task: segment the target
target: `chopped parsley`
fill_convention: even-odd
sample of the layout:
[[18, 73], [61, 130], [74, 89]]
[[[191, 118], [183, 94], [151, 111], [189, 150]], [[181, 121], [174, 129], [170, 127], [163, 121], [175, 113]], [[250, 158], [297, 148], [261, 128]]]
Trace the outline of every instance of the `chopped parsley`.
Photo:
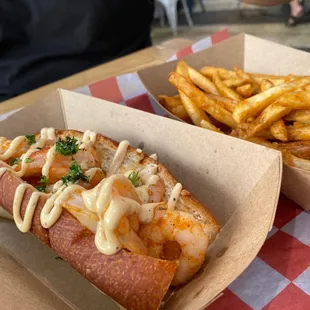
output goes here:
[[141, 185], [141, 180], [139, 176], [138, 172], [134, 171], [130, 173], [128, 177], [128, 178], [131, 182], [134, 187], [137, 187]]
[[21, 159], [19, 158], [12, 158], [9, 163], [10, 167], [11, 166], [17, 165], [20, 161], [21, 163]]
[[37, 142], [36, 141], [35, 135], [25, 135], [27, 143], [29, 144], [27, 145], [31, 145]]
[[47, 191], [46, 190], [46, 188], [48, 184], [48, 178], [46, 176], [42, 176], [39, 182], [40, 185], [39, 185], [35, 187], [38, 191], [43, 192]]
[[28, 158], [24, 161], [27, 163], [29, 163], [33, 162], [33, 159]]
[[77, 153], [79, 149], [79, 144], [77, 139], [73, 137], [66, 136], [65, 139], [61, 139], [60, 137], [56, 143], [56, 152], [60, 154], [65, 156], [69, 156], [73, 155]]
[[79, 180], [81, 180], [85, 182], [89, 182], [89, 177], [83, 174], [83, 172], [81, 168], [75, 160], [74, 159], [71, 163], [69, 170], [69, 174], [67, 176], [63, 176], [62, 179], [63, 184], [67, 186], [69, 182], [70, 183], [73, 183]]

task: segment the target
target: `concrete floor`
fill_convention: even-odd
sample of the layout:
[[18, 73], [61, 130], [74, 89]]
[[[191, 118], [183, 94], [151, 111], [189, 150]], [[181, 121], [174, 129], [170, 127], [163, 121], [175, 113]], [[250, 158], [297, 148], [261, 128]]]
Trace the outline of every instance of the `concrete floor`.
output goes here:
[[[310, 51], [310, 17], [306, 16], [303, 23], [295, 27], [289, 27], [285, 26], [286, 12], [284, 7], [280, 6], [267, 8], [262, 8], [251, 6], [242, 5], [240, 9], [237, 0], [210, 0], [204, 1], [207, 12], [201, 12], [200, 7], [196, 4], [193, 11], [194, 28], [188, 28], [183, 14], [179, 13], [179, 25], [177, 37], [188, 38], [194, 40], [198, 40], [224, 28], [228, 28], [231, 36], [244, 32], [250, 34], [282, 44], [305, 50]], [[169, 26], [162, 27], [155, 21], [152, 34], [154, 44], [156, 44], [174, 37], [171, 32]], [[305, 10], [308, 11], [308, 3]]]

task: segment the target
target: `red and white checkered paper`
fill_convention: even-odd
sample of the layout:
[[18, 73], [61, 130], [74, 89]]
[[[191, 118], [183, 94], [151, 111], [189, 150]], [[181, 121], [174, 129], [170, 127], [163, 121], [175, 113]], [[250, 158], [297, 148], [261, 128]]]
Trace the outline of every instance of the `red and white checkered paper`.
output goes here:
[[[224, 292], [223, 296], [218, 299], [208, 307], [208, 310], [221, 310], [225, 309], [240, 310], [260, 309], [277, 310], [310, 310], [310, 213], [303, 210], [297, 205], [282, 195], [280, 198], [274, 225], [258, 255], [242, 275], [237, 278]], [[163, 113], [151, 99], [136, 73], [130, 73], [115, 77], [111, 77], [77, 89], [77, 92], [85, 94], [163, 116]], [[168, 60], [173, 60], [209, 47], [229, 37], [227, 29], [215, 34], [179, 51]], [[7, 115], [0, 115], [0, 119], [7, 117]]]

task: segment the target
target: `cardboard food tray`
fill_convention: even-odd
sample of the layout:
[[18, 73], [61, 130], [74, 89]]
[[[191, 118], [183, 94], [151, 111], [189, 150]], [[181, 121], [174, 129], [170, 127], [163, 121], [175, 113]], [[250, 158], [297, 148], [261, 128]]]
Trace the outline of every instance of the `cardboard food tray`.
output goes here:
[[[191, 66], [197, 70], [206, 65], [221, 67], [232, 70], [235, 65], [247, 71], [252, 72], [280, 75], [296, 74], [297, 75], [310, 75], [310, 67], [306, 65], [310, 63], [310, 54], [308, 53], [245, 34], [240, 34], [215, 45], [207, 49], [192, 55], [182, 58]], [[148, 91], [160, 107], [168, 114], [170, 118], [181, 121], [161, 106], [157, 100], [158, 95], [174, 95], [178, 92], [168, 81], [168, 76], [170, 72], [175, 70], [176, 65], [179, 60], [143, 70], [137, 72]], [[292, 167], [284, 166], [283, 172], [282, 191], [285, 195], [306, 210], [310, 210], [310, 198], [309, 194], [310, 180], [310, 171], [307, 171]]]
[[[257, 145], [252, 145], [236, 139], [179, 122], [69, 91], [60, 90], [42, 101], [24, 108], [0, 123], [0, 134], [11, 138], [16, 136], [38, 132], [43, 127], [67, 128], [82, 130], [91, 129], [119, 141], [126, 139], [130, 141], [132, 146], [143, 148], [146, 154], [157, 153], [160, 161], [170, 169], [174, 176], [212, 211], [223, 227], [217, 238], [208, 252], [206, 263], [195, 279], [172, 294], [163, 309], [202, 309], [240, 275], [255, 257], [265, 240], [268, 232], [272, 226], [277, 205], [281, 181], [282, 165], [280, 153]], [[119, 309], [118, 305], [94, 287], [64, 261], [56, 259], [57, 254], [42, 244], [33, 235], [20, 233], [12, 221], [0, 218], [0, 281], [5, 288], [1, 295], [2, 309], [20, 309], [27, 299], [27, 310], [42, 309], [79, 309], [84, 310]]]

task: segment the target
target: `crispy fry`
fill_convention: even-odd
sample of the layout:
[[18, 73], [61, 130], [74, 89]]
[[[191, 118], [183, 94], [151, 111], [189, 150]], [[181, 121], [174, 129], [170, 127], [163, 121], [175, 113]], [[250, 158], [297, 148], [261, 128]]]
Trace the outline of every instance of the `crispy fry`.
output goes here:
[[221, 79], [225, 80], [226, 79], [236, 78], [237, 76], [237, 74], [233, 71], [222, 68], [220, 68], [209, 66], [205, 66], [207, 67], [203, 67], [200, 71], [200, 73], [207, 77], [212, 78], [217, 71]]
[[267, 107], [260, 115], [256, 120], [249, 124], [247, 131], [247, 136], [251, 137], [252, 136], [261, 131], [270, 127], [274, 123], [278, 121], [284, 116], [290, 113], [291, 109], [287, 107], [283, 107], [276, 104], [272, 104]]
[[293, 92], [287, 93], [278, 98], [277, 103], [277, 104], [282, 106], [284, 107], [288, 107], [292, 109], [299, 109], [297, 110], [304, 109], [310, 109], [310, 93], [306, 91], [295, 91]]
[[182, 92], [180, 90], [180, 97], [185, 109], [190, 117], [193, 123], [197, 126], [211, 130], [215, 131], [220, 132], [220, 131], [217, 127], [212, 124], [210, 120], [206, 114], [202, 109], [195, 105], [195, 103], [188, 97]]
[[[206, 114], [203, 109], [202, 109], [198, 106], [196, 106], [194, 102], [182, 92], [179, 89], [179, 93], [180, 99], [185, 110], [192, 122], [197, 126], [201, 127], [215, 131], [219, 131], [219, 129], [212, 124], [209, 118]], [[188, 66], [186, 62], [182, 60], [178, 62], [176, 70], [179, 75], [190, 85], [193, 87], [196, 87], [191, 83], [188, 71]]]
[[212, 81], [211, 81], [206, 77], [194, 69], [188, 66], [188, 70], [189, 76], [192, 82], [197, 86], [208, 93], [216, 95], [219, 95], [217, 88], [215, 86]]
[[[195, 103], [197, 107], [199, 107], [203, 109], [207, 112], [215, 119], [222, 123], [227, 125], [232, 128], [236, 128], [236, 124], [232, 117], [230, 113], [214, 100], [205, 96], [203, 92], [194, 86], [194, 85], [181, 75], [175, 72], [171, 72], [169, 76], [169, 82], [176, 87], [179, 91], [183, 92], [188, 97]], [[187, 111], [189, 115], [191, 114]]]
[[287, 129], [283, 120], [281, 119], [273, 124], [270, 128], [270, 132], [273, 137], [279, 140], [284, 142], [288, 141], [288, 136]]
[[296, 88], [306, 84], [306, 81], [302, 80], [292, 82], [276, 86], [256, 95], [246, 99], [238, 104], [235, 109], [233, 113], [233, 117], [238, 124], [244, 121], [249, 117], [257, 115], [276, 99], [282, 95], [291, 91], [295, 90]]
[[221, 105], [227, 110], [232, 113], [235, 107], [235, 106], [241, 101], [228, 98], [222, 97], [224, 96], [219, 96], [210, 94], [206, 94], [206, 98], [207, 97], [214, 100]]
[[261, 92], [263, 92], [273, 87], [274, 87], [274, 85], [270, 80], [264, 79], [261, 82], [260, 86]]
[[247, 141], [262, 145], [266, 147], [281, 151], [282, 153], [283, 161], [286, 165], [291, 166], [305, 170], [306, 170], [310, 171], [310, 160], [303, 159], [293, 155], [286, 150], [279, 147], [277, 143], [271, 143], [261, 138], [251, 137], [253, 138], [248, 138]]
[[238, 77], [234, 78], [232, 78], [224, 80], [223, 81], [223, 82], [227, 87], [234, 88], [244, 85], [247, 83], [246, 81]]
[[305, 159], [310, 160], [310, 141], [300, 141], [296, 142], [280, 143], [277, 144], [279, 149], [284, 150], [285, 150], [295, 156]]
[[302, 126], [287, 126], [288, 140], [291, 141], [309, 141], [310, 139], [310, 125], [304, 125]]
[[158, 98], [158, 100], [160, 103], [162, 105], [167, 109], [169, 110], [173, 108], [177, 107], [181, 105], [182, 107], [182, 103], [181, 100], [179, 96], [171, 96], [159, 95]]
[[[260, 84], [252, 77], [250, 73], [248, 73], [244, 72], [241, 68], [237, 67], [234, 68], [234, 69], [237, 74], [237, 76], [243, 79], [252, 86], [252, 91], [251, 96], [253, 92], [253, 94], [256, 94], [260, 92]], [[248, 98], [250, 96], [249, 94]]]
[[188, 71], [188, 66], [186, 62], [182, 60], [180, 61], [179, 61], [176, 67], [176, 72], [179, 74], [183, 75], [186, 79], [190, 80], [189, 74]]
[[285, 118], [286, 121], [296, 121], [307, 124], [310, 124], [310, 109], [308, 110], [296, 110], [289, 113]]
[[254, 89], [252, 85], [250, 84], [247, 84], [240, 86], [236, 88], [236, 92], [242, 96], [242, 97], [246, 98], [250, 97], [254, 93]]
[[218, 90], [218, 91], [222, 96], [236, 100], [242, 100], [243, 98], [236, 92], [232, 89], [228, 87], [222, 82], [218, 72], [215, 72], [213, 76], [213, 82], [216, 87]]

